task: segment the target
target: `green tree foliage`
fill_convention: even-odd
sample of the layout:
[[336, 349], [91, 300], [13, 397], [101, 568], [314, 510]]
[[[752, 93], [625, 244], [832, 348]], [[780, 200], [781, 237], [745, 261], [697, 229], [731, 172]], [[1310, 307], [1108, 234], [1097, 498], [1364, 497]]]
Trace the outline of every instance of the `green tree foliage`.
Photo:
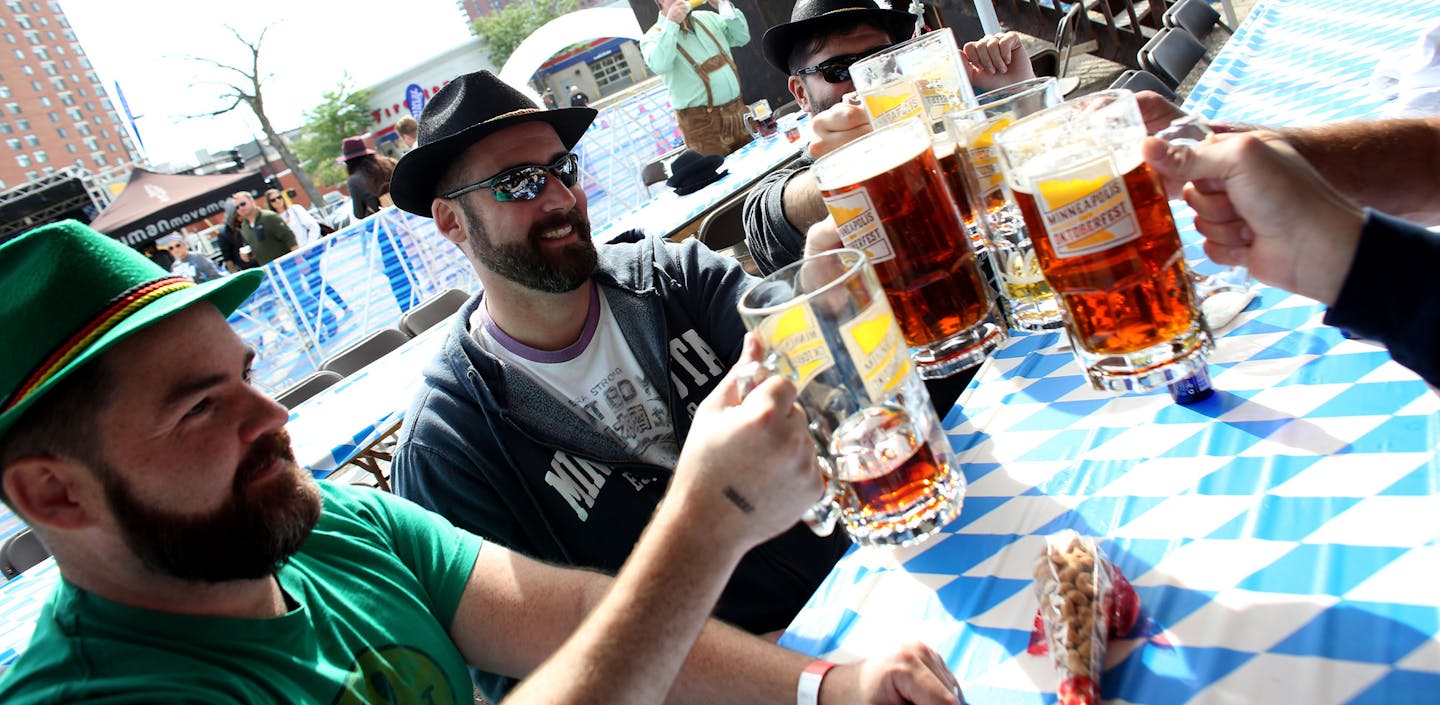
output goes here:
[[326, 188], [343, 183], [347, 176], [344, 166], [336, 163], [343, 138], [368, 132], [373, 122], [367, 106], [373, 92], [367, 89], [353, 90], [348, 74], [334, 89], [324, 92], [320, 104], [305, 114], [305, 123], [300, 140], [294, 146], [303, 166], [322, 187]]
[[472, 25], [473, 32], [487, 41], [489, 48], [489, 58], [497, 67], [502, 66], [521, 42], [537, 29], [551, 20], [579, 9], [579, 0], [514, 0], [501, 10], [478, 19]]

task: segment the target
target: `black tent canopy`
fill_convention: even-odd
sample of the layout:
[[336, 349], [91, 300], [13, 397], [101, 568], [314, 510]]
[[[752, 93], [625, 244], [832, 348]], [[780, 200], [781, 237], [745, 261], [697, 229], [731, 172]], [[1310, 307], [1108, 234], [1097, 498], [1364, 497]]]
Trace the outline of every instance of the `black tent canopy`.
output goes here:
[[138, 248], [162, 236], [200, 222], [207, 217], [223, 213], [226, 201], [237, 191], [259, 192], [265, 188], [263, 176], [258, 172], [198, 176], [161, 174], [138, 168], [133, 171], [127, 184], [111, 204], [94, 219], [91, 227], [118, 239], [128, 245]]

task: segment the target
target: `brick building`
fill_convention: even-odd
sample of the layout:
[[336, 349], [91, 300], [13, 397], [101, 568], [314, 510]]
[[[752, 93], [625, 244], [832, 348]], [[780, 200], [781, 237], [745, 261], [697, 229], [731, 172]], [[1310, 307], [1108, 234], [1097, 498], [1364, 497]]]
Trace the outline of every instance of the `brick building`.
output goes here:
[[34, 181], [71, 165], [93, 172], [134, 161], [139, 156], [114, 104], [72, 31], [59, 2], [35, 0], [7, 0], [0, 5], [0, 144], [0, 191]]

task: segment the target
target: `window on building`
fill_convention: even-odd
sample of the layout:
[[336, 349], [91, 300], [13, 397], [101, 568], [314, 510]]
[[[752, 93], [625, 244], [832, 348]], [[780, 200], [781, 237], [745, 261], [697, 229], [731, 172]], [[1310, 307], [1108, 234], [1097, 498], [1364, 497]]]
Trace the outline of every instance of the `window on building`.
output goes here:
[[38, 81], [32, 80], [31, 85], [33, 90], [37, 92], [43, 92], [43, 85]]
[[12, 94], [11, 90], [8, 86], [4, 85], [0, 85], [0, 98], [10, 98]]
[[66, 90], [65, 79], [58, 77], [52, 77], [50, 81], [52, 88], [57, 91], [61, 91]]
[[28, 17], [20, 16], [15, 18], [17, 25], [23, 29], [32, 29], [32, 25]]
[[63, 30], [63, 35], [68, 41], [73, 42], [77, 41], [76, 36], [73, 30]]
[[99, 166], [104, 166], [107, 164], [107, 160], [106, 156], [102, 153], [96, 153], [91, 155], [92, 160]]
[[[57, 40], [57, 37], [53, 31], [46, 31], [46, 37], [48, 41], [53, 42]], [[56, 47], [57, 51], [61, 51], [62, 54], [63, 47]]]
[[43, 150], [37, 150], [34, 154], [34, 158], [35, 162], [43, 164], [48, 162], [48, 157], [47, 153]]
[[82, 97], [87, 97], [87, 90], [84, 86], [80, 86], [76, 89], [78, 94]]
[[39, 24], [42, 26], [49, 26], [49, 19], [43, 16], [39, 18]]
[[87, 136], [92, 134], [89, 124], [82, 122], [78, 122], [75, 126], [78, 133], [83, 136]]
[[0, 134], [13, 134], [14, 130], [13, 125], [12, 127], [8, 121], [0, 121]]
[[60, 127], [56, 129], [57, 136], [63, 139], [68, 139], [68, 132], [64, 127]]
[[60, 98], [62, 105], [69, 106], [75, 106], [75, 100], [72, 94], [67, 92], [60, 95]]
[[22, 112], [21, 108], [19, 104], [14, 102], [6, 103], [6, 107], [10, 114], [14, 115], [19, 114]]
[[102, 107], [106, 110], [114, 110], [113, 105], [109, 99], [107, 98], [101, 100]]
[[62, 60], [62, 67], [68, 70], [72, 68], [71, 61], [67, 59]]
[[41, 60], [49, 60], [49, 54], [47, 49], [42, 46], [37, 46], [32, 48], [32, 53]]
[[82, 158], [77, 157], [74, 161], [75, 166], [80, 169], [85, 169], [86, 165]]
[[87, 112], [94, 112], [95, 108], [93, 102], [87, 100], [84, 105]]
[[55, 168], [52, 166], [43, 167], [42, 172], [47, 176], [55, 172]]
[[37, 135], [33, 134], [28, 134], [24, 136], [24, 141], [26, 145], [30, 147], [34, 147], [39, 146], [39, 140]]
[[16, 43], [15, 36], [11, 33], [5, 33], [5, 38], [8, 43], [12, 44]]
[[38, 179], [38, 172], [31, 170], [25, 172], [25, 176], [28, 181], [34, 181]]
[[51, 111], [48, 116], [52, 124], [54, 123], [58, 123], [60, 119], [58, 113]]
[[81, 67], [86, 68], [92, 68], [88, 58], [81, 56], [79, 59], [79, 63]]
[[101, 138], [106, 140], [110, 139], [110, 134], [107, 129], [101, 129], [100, 134]]
[[31, 127], [28, 119], [22, 118], [18, 118], [16, 122], [17, 129], [21, 131], [29, 131]]
[[28, 43], [33, 46], [40, 44], [40, 36], [38, 31], [31, 30], [24, 33]]
[[12, 151], [18, 151], [21, 146], [21, 141], [17, 138], [9, 138], [5, 140], [7, 145]]
[[66, 109], [66, 115], [72, 120], [76, 121], [80, 121], [84, 119], [78, 108], [72, 108], [74, 107]]
[[42, 96], [38, 99], [42, 107], [51, 107], [52, 103], [51, 99], [47, 96]]
[[33, 0], [30, 4], [31, 6], [31, 10], [38, 13], [41, 12], [41, 8], [38, 2], [33, 2]]
[[[100, 80], [98, 76], [95, 72], [91, 71], [86, 73], [86, 75], [90, 83], [99, 84]], [[75, 80], [78, 82], [78, 79]]]
[[73, 143], [68, 143], [65, 145], [68, 153], [73, 154], [77, 153], [78, 150]]
[[7, 0], [6, 4], [13, 14], [14, 13], [18, 14], [24, 12], [23, 4], [17, 0]]
[[630, 75], [630, 70], [623, 53], [617, 52], [601, 58], [590, 64], [590, 68], [598, 86], [603, 90], [608, 85], [627, 82]]
[[97, 141], [94, 137], [89, 137], [85, 139], [84, 138], [83, 142], [86, 148], [91, 151], [98, 151], [99, 147]]
[[18, 165], [23, 168], [31, 166], [30, 156], [26, 154], [19, 154], [14, 157]]
[[25, 57], [24, 50], [17, 48], [13, 50], [16, 59], [23, 60]]
[[26, 64], [21, 67], [23, 75], [32, 76], [36, 73], [35, 72], [32, 66]]
[[107, 145], [107, 148], [109, 152], [114, 153], [117, 151], [116, 145], [112, 143], [111, 143]]
[[47, 75], [54, 76], [58, 76], [58, 71], [54, 63], [55, 62], [46, 62], [43, 66], [44, 71]]

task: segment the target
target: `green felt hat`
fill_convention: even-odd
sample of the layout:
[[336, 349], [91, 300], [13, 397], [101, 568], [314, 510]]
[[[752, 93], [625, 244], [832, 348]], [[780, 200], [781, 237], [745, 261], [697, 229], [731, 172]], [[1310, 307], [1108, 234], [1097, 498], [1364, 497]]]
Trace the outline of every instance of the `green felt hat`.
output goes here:
[[135, 250], [74, 220], [38, 227], [0, 246], [0, 330], [5, 331], [5, 343], [0, 348], [0, 436], [4, 435], [27, 408], [77, 368], [130, 335], [198, 301], [207, 300], [228, 316], [256, 290], [264, 276], [263, 269], [251, 269], [204, 284], [171, 274]]

